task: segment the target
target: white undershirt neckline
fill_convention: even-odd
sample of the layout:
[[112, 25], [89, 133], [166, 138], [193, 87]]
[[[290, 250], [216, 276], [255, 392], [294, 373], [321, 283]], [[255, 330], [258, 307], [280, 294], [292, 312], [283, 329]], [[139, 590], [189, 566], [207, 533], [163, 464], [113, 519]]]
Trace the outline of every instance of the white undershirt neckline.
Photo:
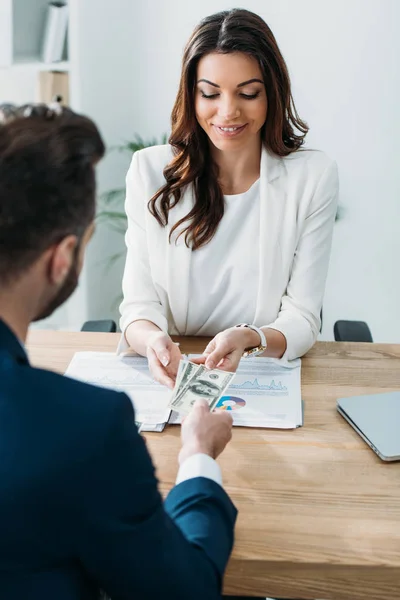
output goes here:
[[[224, 194], [224, 199], [228, 201], [235, 198], [239, 199], [242, 197], [246, 197], [246, 194], [247, 195], [251, 196], [251, 194], [253, 187], [258, 187], [259, 189], [259, 183], [260, 179], [258, 178], [257, 180], [253, 182], [249, 188], [244, 192], [237, 194]], [[242, 199], [246, 200], [246, 198]]]
[[225, 329], [241, 322], [253, 322], [255, 316], [259, 279], [260, 193], [260, 182], [258, 178], [245, 193], [224, 196], [225, 204], [225, 213], [212, 240], [205, 246], [192, 252], [190, 275], [189, 300], [185, 335], [197, 335], [212, 336]]

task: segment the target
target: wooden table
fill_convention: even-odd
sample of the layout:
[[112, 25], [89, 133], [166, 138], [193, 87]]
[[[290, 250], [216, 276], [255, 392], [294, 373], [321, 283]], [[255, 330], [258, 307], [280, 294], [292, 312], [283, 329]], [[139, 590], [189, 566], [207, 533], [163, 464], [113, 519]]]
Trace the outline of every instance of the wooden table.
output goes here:
[[[225, 487], [239, 509], [235, 547], [225, 579], [225, 593], [284, 598], [351, 600], [400, 600], [400, 463], [383, 463], [361, 439], [336, 411], [336, 399], [343, 396], [400, 389], [400, 345], [324, 343], [317, 344], [302, 361], [302, 396], [305, 402], [305, 426], [294, 431], [283, 431], [235, 428], [232, 442], [220, 458]], [[63, 372], [75, 351], [82, 350], [114, 351], [119, 335], [115, 334], [32, 331], [29, 336], [28, 347], [33, 364]], [[149, 449], [155, 461], [163, 494], [173, 486], [177, 470], [177, 457], [179, 446], [179, 427], [168, 427], [163, 434], [146, 434]], [[205, 339], [188, 339], [181, 342], [182, 350], [199, 353], [205, 344]]]

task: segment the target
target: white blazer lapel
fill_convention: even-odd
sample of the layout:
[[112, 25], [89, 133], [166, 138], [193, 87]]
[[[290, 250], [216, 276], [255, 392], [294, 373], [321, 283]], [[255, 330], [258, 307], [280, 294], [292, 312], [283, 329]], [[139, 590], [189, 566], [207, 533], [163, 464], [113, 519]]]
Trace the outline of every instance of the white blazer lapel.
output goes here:
[[282, 222], [285, 202], [282, 197], [282, 193], [278, 194], [272, 183], [281, 175], [283, 167], [281, 159], [271, 154], [263, 147], [260, 168], [260, 222], [259, 245], [259, 282], [254, 323], [259, 326], [265, 325], [275, 319], [280, 307], [271, 306], [268, 290], [273, 290], [279, 283], [270, 279], [279, 271], [279, 264], [282, 260], [280, 245], [280, 238], [282, 231]]
[[[175, 231], [171, 241], [167, 246], [166, 266], [167, 272], [167, 286], [171, 311], [179, 335], [184, 335], [186, 331], [189, 297], [190, 269], [192, 250], [186, 246], [184, 233], [177, 239]], [[172, 226], [189, 213], [193, 205], [193, 198], [191, 189], [189, 186], [175, 208], [170, 213], [169, 223], [167, 228], [169, 237]]]

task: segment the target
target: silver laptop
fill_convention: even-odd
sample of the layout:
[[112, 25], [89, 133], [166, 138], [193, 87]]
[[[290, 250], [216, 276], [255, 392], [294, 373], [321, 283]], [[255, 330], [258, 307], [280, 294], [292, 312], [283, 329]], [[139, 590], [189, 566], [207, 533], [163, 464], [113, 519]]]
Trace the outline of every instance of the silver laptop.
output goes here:
[[337, 404], [337, 408], [339, 412], [359, 434], [382, 460], [387, 461], [393, 461], [400, 460], [400, 391], [380, 394], [357, 396], [338, 399]]

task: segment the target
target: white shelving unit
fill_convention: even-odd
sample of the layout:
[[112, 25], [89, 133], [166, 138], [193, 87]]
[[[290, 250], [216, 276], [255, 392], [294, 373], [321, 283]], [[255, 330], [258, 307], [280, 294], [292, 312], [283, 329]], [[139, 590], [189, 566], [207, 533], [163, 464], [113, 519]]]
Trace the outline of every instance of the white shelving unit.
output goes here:
[[27, 57], [23, 58], [21, 57], [14, 61], [12, 68], [21, 71], [25, 69], [29, 70], [40, 71], [55, 71], [70, 72], [70, 61], [65, 60], [58, 62], [50, 63], [46, 63]]
[[[35, 65], [46, 70], [54, 69], [59, 63], [43, 64], [41, 57], [41, 50], [49, 0], [0, 0], [0, 68], [11, 68], [16, 65], [21, 66], [25, 64], [29, 66]], [[63, 65], [65, 71], [67, 63], [68, 42], [64, 48]]]
[[[139, 91], [135, 84], [135, 73], [142, 65], [141, 49], [137, 42], [138, 32], [136, 28], [138, 4], [131, 0], [68, 0], [69, 18], [65, 60], [48, 65], [42, 62], [40, 52], [48, 0], [0, 0], [0, 102], [9, 101], [19, 103], [35, 101], [38, 72], [44, 70], [65, 71], [69, 73], [69, 105], [75, 110], [92, 118], [99, 127], [108, 148], [119, 145], [140, 129], [140, 125], [135, 119], [135, 105]], [[121, 274], [115, 270], [105, 271], [107, 257], [120, 250], [120, 246], [115, 246], [110, 232], [99, 227], [89, 247], [79, 287], [69, 301], [41, 326], [68, 329], [78, 329], [85, 320], [117, 316], [110, 313], [110, 308], [121, 290]], [[130, 158], [117, 153], [109, 153], [98, 167], [99, 194], [105, 190], [123, 186]]]
[[55, 71], [70, 72], [71, 66], [68, 56], [69, 41], [65, 44], [63, 60], [59, 62], [47, 63], [42, 62], [41, 53], [42, 43], [46, 20], [48, 0], [0, 0], [0, 102], [10, 101], [17, 103], [33, 102], [38, 100], [38, 71]]

